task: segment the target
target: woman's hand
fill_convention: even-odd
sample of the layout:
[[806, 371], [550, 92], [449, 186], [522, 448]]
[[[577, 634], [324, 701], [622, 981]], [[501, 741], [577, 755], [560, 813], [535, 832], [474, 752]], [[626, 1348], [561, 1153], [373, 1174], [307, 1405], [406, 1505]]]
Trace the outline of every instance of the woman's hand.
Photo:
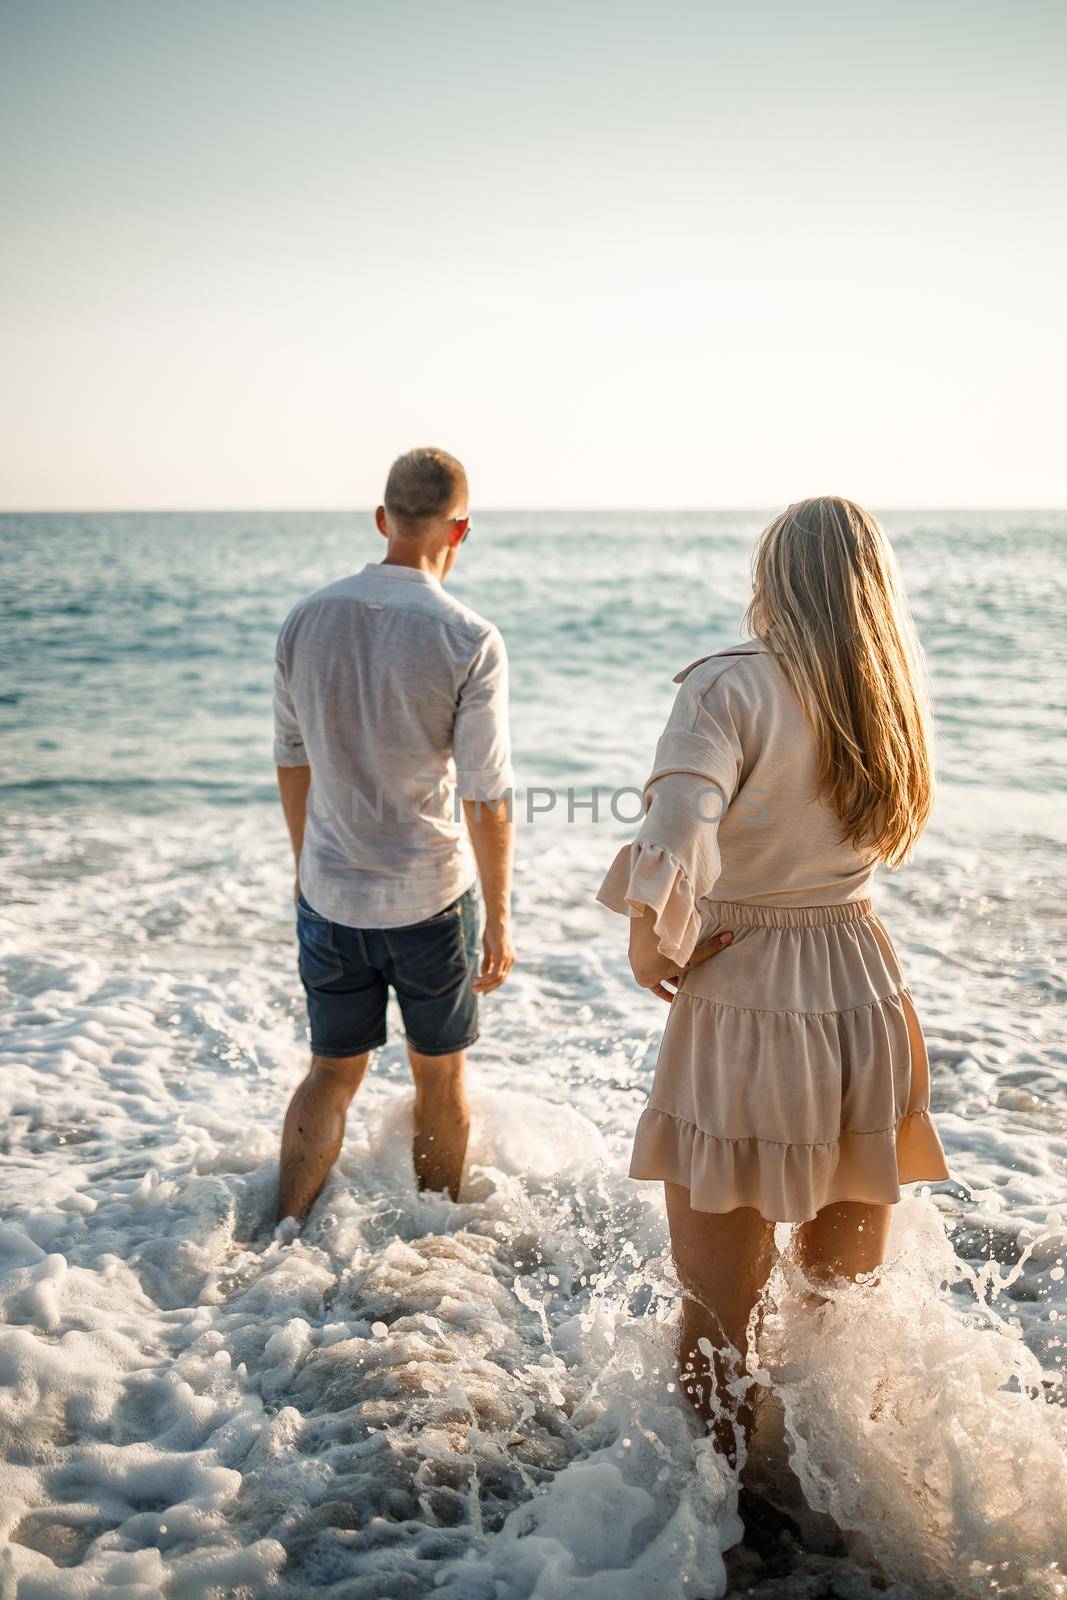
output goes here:
[[646, 906], [642, 917], [630, 919], [629, 955], [632, 972], [637, 983], [668, 1003], [672, 1000], [681, 981], [688, 972], [725, 949], [733, 939], [731, 931], [721, 932], [695, 949], [688, 963], [683, 967], [660, 952], [654, 926], [656, 914]]

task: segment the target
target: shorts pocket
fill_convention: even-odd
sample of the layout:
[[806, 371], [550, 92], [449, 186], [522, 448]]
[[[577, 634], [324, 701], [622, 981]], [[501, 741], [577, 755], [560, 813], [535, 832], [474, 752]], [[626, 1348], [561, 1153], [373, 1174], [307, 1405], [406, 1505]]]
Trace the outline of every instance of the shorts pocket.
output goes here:
[[301, 898], [298, 902], [297, 924], [299, 945], [299, 970], [302, 981], [311, 988], [320, 988], [335, 981], [343, 975], [344, 967], [341, 955], [334, 949], [332, 924], [310, 909]]
[[424, 923], [407, 928], [393, 928], [383, 931], [392, 962], [395, 987], [429, 996], [440, 996], [462, 983], [468, 974], [470, 964], [461, 901]]

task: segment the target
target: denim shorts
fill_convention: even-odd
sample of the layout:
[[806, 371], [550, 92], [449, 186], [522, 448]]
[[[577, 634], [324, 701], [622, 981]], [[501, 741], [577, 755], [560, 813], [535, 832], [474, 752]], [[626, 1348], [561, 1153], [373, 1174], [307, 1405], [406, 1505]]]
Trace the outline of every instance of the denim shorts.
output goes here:
[[396, 992], [409, 1045], [418, 1053], [433, 1057], [463, 1050], [478, 1038], [477, 1001], [472, 985], [479, 968], [479, 930], [476, 897], [473, 887], [439, 913], [415, 925], [377, 929], [354, 928], [328, 921], [309, 906], [301, 893], [297, 906], [300, 975], [306, 992], [313, 1054], [323, 1057], [338, 1058], [361, 1055], [386, 1043], [386, 1009], [390, 986]]

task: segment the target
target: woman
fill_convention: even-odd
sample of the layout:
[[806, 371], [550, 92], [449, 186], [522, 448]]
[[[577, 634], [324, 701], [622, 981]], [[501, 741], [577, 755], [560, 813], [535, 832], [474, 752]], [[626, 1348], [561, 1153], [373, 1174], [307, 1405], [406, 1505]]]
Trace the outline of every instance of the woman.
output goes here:
[[890, 939], [867, 897], [879, 861], [895, 867], [907, 857], [927, 819], [932, 797], [930, 736], [917, 646], [890, 546], [874, 519], [852, 502], [828, 496], [792, 505], [765, 530], [756, 549], [748, 641], [686, 667], [646, 788], [647, 813], [636, 842], [619, 853], [599, 892], [603, 903], [630, 916], [630, 959], [636, 981], [671, 1004], [650, 1099], [639, 1121], [630, 1171], [633, 1178], [664, 1180], [672, 1248], [684, 1295], [679, 1354], [683, 1383], [732, 1463], [752, 1415], [729, 1400], [738, 1357], [775, 1257], [774, 1224], [796, 1224], [790, 1245], [811, 1278], [855, 1277], [879, 1265], [899, 1184], [948, 1177], [941, 1144], [929, 1115], [929, 1070], [921, 1029]]

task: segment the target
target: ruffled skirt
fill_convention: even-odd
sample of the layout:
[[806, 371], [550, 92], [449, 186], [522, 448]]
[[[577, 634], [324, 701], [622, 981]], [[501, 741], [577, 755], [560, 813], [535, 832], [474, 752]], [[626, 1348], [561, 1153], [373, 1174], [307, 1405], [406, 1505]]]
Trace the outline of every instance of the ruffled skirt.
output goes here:
[[650, 1099], [637, 1128], [630, 1171], [633, 1178], [666, 1180], [689, 1188], [692, 1209], [718, 1213], [751, 1206], [771, 1221], [803, 1222], [834, 1201], [896, 1202], [903, 1183], [944, 1180], [949, 1172], [931, 1116], [929, 1065], [920, 1025], [888, 934], [867, 900], [829, 906], [789, 908], [718, 902], [705, 903], [716, 919], [701, 936], [730, 928], [734, 940], [725, 950], [692, 970], [672, 1001]]

